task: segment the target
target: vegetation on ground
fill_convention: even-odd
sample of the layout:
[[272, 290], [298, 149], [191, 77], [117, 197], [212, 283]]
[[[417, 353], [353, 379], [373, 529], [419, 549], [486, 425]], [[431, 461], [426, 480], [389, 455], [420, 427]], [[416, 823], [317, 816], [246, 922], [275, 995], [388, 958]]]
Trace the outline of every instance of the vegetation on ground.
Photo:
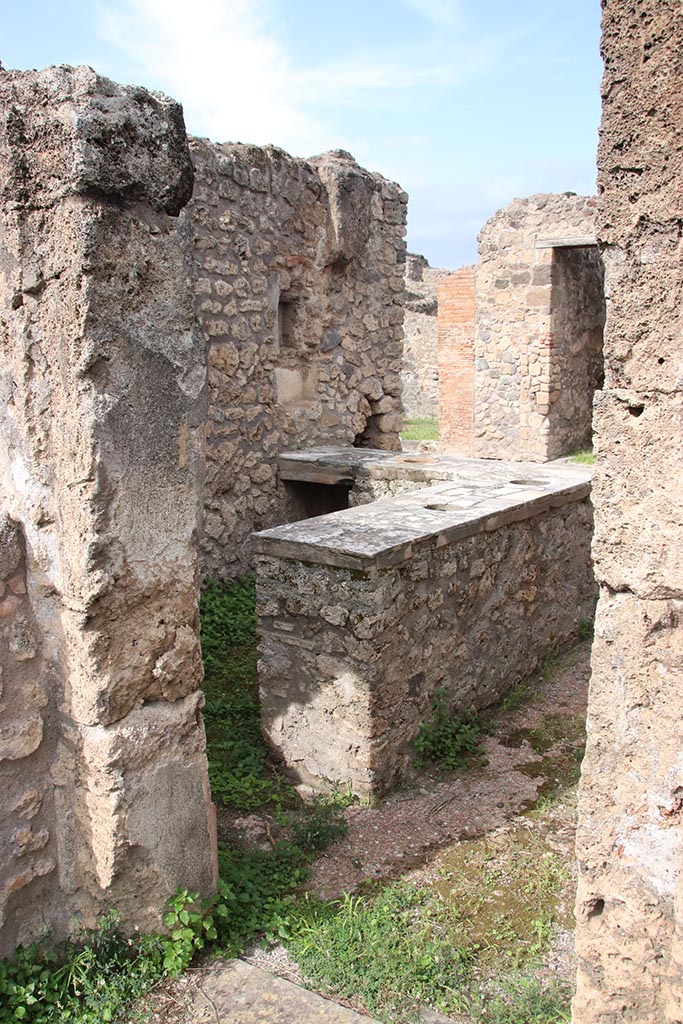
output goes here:
[[[563, 872], [553, 852], [526, 844], [528, 837], [516, 837], [506, 854], [486, 846], [487, 841], [459, 844], [430, 885], [406, 880], [377, 885], [373, 893], [323, 903], [304, 894], [311, 859], [345, 832], [343, 812], [350, 798], [342, 793], [306, 804], [270, 764], [260, 731], [257, 690], [254, 581], [249, 578], [233, 583], [210, 583], [204, 590], [201, 607], [206, 703], [205, 714], [212, 792], [220, 807], [242, 811], [265, 809], [278, 828], [265, 850], [245, 842], [219, 847], [219, 891], [206, 901], [182, 891], [168, 903], [165, 935], [124, 935], [116, 913], [105, 915], [96, 931], [53, 949], [42, 943], [18, 951], [14, 960], [0, 962], [0, 1023], [85, 1024], [144, 1021], [150, 1012], [141, 996], [161, 979], [181, 972], [200, 951], [239, 955], [253, 938], [284, 944], [312, 986], [389, 1022], [418, 1021], [422, 1008], [461, 1013], [482, 1024], [554, 1024], [569, 1020], [567, 989], [539, 975], [536, 966], [551, 943], [557, 918], [557, 892]], [[490, 725], [488, 716], [469, 714], [451, 718], [445, 693], [436, 693], [431, 721], [423, 726], [415, 745], [417, 763], [435, 763], [449, 771], [477, 760], [480, 741]], [[531, 685], [525, 681], [506, 697], [501, 707], [507, 712], [530, 697]], [[540, 722], [538, 731], [553, 732], [551, 718]]]
[[574, 462], [585, 464], [594, 464], [595, 458], [592, 449], [581, 449], [572, 453], [569, 457]]
[[421, 441], [438, 440], [439, 434], [438, 421], [436, 417], [404, 417], [403, 428], [400, 433], [401, 439], [412, 441]]
[[487, 730], [484, 718], [473, 711], [467, 711], [452, 715], [449, 708], [449, 698], [446, 689], [437, 689], [432, 702], [432, 716], [430, 720], [422, 724], [413, 745], [415, 751], [414, 766], [419, 769], [428, 764], [437, 764], [444, 770], [449, 771], [465, 767], [478, 758], [482, 737]]

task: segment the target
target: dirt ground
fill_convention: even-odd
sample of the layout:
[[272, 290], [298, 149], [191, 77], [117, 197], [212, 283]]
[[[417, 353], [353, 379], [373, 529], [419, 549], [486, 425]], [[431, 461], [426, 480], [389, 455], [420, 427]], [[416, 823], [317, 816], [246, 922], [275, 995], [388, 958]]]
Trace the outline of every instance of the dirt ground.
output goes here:
[[[541, 970], [572, 983], [575, 971], [572, 910], [575, 875], [573, 851], [576, 817], [576, 785], [585, 739], [585, 718], [589, 669], [590, 641], [584, 641], [558, 657], [533, 679], [525, 698], [516, 709], [497, 714], [484, 741], [482, 763], [461, 773], [444, 774], [435, 769], [422, 773], [413, 786], [393, 793], [377, 806], [354, 805], [345, 812], [348, 834], [317, 859], [307, 889], [325, 899], [364, 889], [372, 883], [408, 876], [428, 885], [448, 875], [448, 865], [466, 852], [476, 866], [477, 842], [486, 843], [486, 862], [509, 855], [510, 846], [551, 850], [564, 871], [558, 907], [560, 923]], [[182, 1011], [194, 986], [211, 966], [206, 965], [158, 993], [158, 1019], [175, 1024], [193, 1019]], [[264, 951], [256, 945], [243, 959], [294, 981], [300, 981], [297, 968], [279, 945]], [[272, 825], [266, 815], [254, 814], [223, 821], [223, 834], [236, 830], [253, 841], [267, 842]], [[492, 892], [490, 913], [497, 913], [495, 901], [505, 894]]]

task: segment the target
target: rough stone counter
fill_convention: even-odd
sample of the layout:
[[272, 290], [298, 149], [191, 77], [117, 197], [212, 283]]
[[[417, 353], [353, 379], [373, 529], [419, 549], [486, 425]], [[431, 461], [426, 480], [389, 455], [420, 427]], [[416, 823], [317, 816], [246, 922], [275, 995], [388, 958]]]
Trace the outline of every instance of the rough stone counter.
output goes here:
[[[359, 795], [381, 794], [409, 773], [413, 757], [412, 743], [422, 723], [430, 718], [435, 692], [446, 690], [453, 710], [486, 707], [537, 666], [549, 650], [568, 641], [593, 614], [594, 592], [590, 558], [591, 519], [589, 473], [584, 467], [511, 464], [452, 458], [429, 464], [429, 474], [445, 474], [448, 479], [388, 498], [256, 534], [257, 589], [261, 644], [260, 675], [263, 731], [300, 781], [320, 790], [328, 779], [348, 786]], [[296, 473], [331, 477], [343, 471], [361, 479], [415, 475], [420, 468], [391, 453], [353, 453], [345, 466], [338, 450], [308, 461], [303, 454], [285, 458]]]

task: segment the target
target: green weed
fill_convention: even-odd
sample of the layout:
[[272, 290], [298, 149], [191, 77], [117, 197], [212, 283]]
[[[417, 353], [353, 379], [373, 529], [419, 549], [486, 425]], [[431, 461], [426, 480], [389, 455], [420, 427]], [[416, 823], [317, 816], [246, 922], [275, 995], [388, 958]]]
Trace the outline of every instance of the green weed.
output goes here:
[[508, 714], [527, 704], [532, 697], [534, 692], [533, 677], [526, 677], [519, 681], [502, 697], [500, 701], [493, 710], [504, 714]]
[[212, 796], [219, 806], [251, 810], [269, 803], [279, 805], [296, 799], [290, 786], [269, 768], [267, 751], [261, 732], [258, 694], [255, 595], [254, 577], [248, 576], [236, 581], [220, 582], [210, 581], [203, 591], [200, 605], [202, 650], [205, 672], [204, 688], [205, 698], [204, 717], [207, 736], [207, 753]]
[[594, 622], [590, 619], [581, 619], [578, 631], [580, 639], [583, 640], [593, 639], [594, 633]]
[[471, 710], [451, 717], [447, 691], [438, 688], [433, 698], [432, 707], [433, 712], [431, 720], [422, 724], [414, 743], [415, 756], [413, 765], [419, 769], [429, 763], [435, 763], [445, 770], [453, 770], [463, 767], [472, 761], [478, 753], [482, 735], [486, 730], [483, 719]]
[[562, 1024], [571, 1020], [570, 1007], [571, 993], [567, 985], [556, 982], [545, 983], [532, 976], [519, 975], [491, 985], [492, 991], [486, 994], [477, 994], [469, 1008], [471, 1017], [482, 1024]]
[[143, 1021], [145, 1016], [132, 1010], [132, 1003], [160, 979], [186, 966], [190, 958], [187, 940], [168, 936], [125, 935], [120, 931], [118, 914], [114, 910], [103, 917], [95, 931], [83, 934], [78, 941], [68, 941], [54, 950], [41, 943], [17, 950], [13, 959], [0, 961], [0, 1024], [15, 1024], [19, 1021], [35, 1024], [92, 1024]]
[[352, 1001], [380, 1019], [399, 1022], [411, 1020], [421, 1005], [447, 1012], [459, 1007], [459, 991], [468, 976], [475, 951], [458, 945], [440, 918], [438, 904], [426, 890], [404, 883], [396, 883], [386, 888], [375, 898], [347, 895], [332, 904], [307, 903], [287, 945], [309, 981], [333, 996]]

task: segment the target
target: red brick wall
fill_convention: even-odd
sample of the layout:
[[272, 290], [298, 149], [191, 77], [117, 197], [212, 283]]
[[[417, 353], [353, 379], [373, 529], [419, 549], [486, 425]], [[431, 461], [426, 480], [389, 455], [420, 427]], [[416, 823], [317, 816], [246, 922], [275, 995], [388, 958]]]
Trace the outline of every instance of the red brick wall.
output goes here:
[[466, 454], [470, 454], [472, 443], [474, 397], [474, 362], [475, 266], [466, 266], [439, 281], [438, 296], [438, 355], [439, 377], [439, 424], [440, 440], [443, 445]]

